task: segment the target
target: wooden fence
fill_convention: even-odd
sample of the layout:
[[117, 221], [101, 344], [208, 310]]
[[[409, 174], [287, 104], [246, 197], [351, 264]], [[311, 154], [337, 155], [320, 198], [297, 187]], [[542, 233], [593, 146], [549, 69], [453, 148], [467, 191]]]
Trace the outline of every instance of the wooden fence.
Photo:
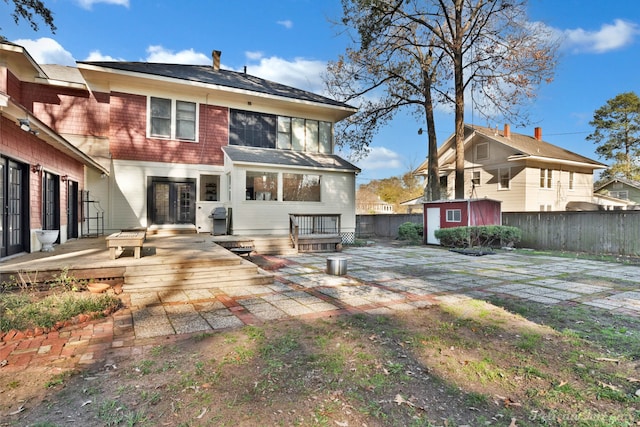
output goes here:
[[356, 236], [359, 238], [368, 238], [377, 237], [394, 239], [398, 237], [398, 230], [401, 224], [408, 222], [419, 224], [423, 224], [423, 216], [421, 212], [418, 214], [378, 214], [356, 215]]
[[[592, 211], [588, 212], [528, 212], [502, 213], [502, 224], [521, 228], [523, 236], [519, 247], [547, 250], [552, 250], [633, 256], [640, 256], [640, 211]], [[420, 214], [356, 215], [356, 236], [360, 238], [375, 237], [397, 239], [399, 226], [406, 222], [422, 224], [424, 217]]]
[[502, 225], [515, 226], [522, 230], [522, 242], [517, 246], [537, 249], [541, 249], [633, 256], [640, 256], [640, 211], [592, 211], [588, 212], [534, 212], [502, 213]]

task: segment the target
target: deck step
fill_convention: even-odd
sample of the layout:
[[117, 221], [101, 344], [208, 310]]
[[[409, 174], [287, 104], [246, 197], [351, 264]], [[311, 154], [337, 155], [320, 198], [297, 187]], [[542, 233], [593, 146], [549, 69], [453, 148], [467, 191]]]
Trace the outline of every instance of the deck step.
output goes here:
[[273, 275], [262, 270], [258, 270], [251, 274], [242, 275], [236, 274], [222, 280], [216, 280], [212, 278], [205, 278], [182, 280], [183, 279], [173, 280], [155, 281], [131, 283], [126, 283], [123, 288], [127, 292], [154, 291], [173, 290], [171, 291], [186, 290], [192, 290], [218, 288], [238, 287], [263, 286], [273, 284]]

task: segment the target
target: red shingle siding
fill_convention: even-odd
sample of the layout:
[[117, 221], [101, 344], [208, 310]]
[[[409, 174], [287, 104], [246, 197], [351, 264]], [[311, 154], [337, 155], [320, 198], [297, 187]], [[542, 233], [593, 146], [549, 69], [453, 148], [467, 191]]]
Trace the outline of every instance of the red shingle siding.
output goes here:
[[7, 70], [6, 81], [6, 93], [13, 98], [18, 102], [21, 102], [21, 82], [14, 74]]
[[146, 138], [147, 114], [147, 97], [143, 96], [121, 93], [111, 93], [111, 112], [110, 119], [111, 123], [110, 148], [113, 159], [166, 162], [171, 163], [222, 165], [224, 161], [221, 147], [228, 143], [228, 108], [200, 105], [199, 130], [199, 143], [151, 138]]
[[[3, 117], [0, 126], [1, 137], [0, 142], [0, 153], [5, 156], [28, 165], [41, 164], [44, 170], [60, 176], [67, 175], [70, 180], [78, 182], [80, 188], [84, 188], [84, 168], [81, 162], [77, 161], [70, 157], [65, 155], [48, 144], [40, 140], [37, 136], [23, 130], [15, 123]], [[31, 228], [41, 228], [41, 174], [29, 172]], [[61, 182], [60, 195], [60, 216], [61, 224], [66, 224], [66, 185]]]
[[24, 105], [33, 112], [36, 116], [50, 127], [60, 133], [96, 136], [108, 136], [109, 124], [106, 119], [109, 115], [109, 95], [102, 93], [92, 93], [85, 90], [31, 83], [22, 83], [22, 97]]

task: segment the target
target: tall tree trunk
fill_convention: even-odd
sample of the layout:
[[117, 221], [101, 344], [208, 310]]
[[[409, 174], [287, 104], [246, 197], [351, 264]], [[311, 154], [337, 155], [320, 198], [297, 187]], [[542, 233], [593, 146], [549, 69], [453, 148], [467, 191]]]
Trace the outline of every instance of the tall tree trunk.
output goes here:
[[462, 42], [463, 38], [462, 13], [463, 1], [457, 0], [455, 7], [455, 27], [453, 56], [454, 68], [455, 102], [455, 137], [454, 135], [456, 157], [455, 166], [455, 199], [464, 199], [464, 185], [465, 181], [464, 174], [464, 87]]
[[424, 196], [427, 201], [438, 200], [441, 198], [440, 191], [439, 176], [438, 153], [437, 139], [435, 126], [433, 102], [431, 91], [431, 85], [432, 83], [430, 71], [423, 71], [423, 87], [425, 99], [424, 103], [425, 115], [427, 125], [428, 147], [428, 166], [427, 185]]

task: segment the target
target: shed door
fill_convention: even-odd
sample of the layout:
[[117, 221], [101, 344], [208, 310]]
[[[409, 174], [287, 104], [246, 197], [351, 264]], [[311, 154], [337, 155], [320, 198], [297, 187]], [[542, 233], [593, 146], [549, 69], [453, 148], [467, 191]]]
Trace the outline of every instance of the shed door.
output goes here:
[[426, 242], [428, 244], [440, 244], [439, 240], [435, 236], [435, 231], [440, 228], [440, 207], [434, 208], [427, 208], [427, 219]]

